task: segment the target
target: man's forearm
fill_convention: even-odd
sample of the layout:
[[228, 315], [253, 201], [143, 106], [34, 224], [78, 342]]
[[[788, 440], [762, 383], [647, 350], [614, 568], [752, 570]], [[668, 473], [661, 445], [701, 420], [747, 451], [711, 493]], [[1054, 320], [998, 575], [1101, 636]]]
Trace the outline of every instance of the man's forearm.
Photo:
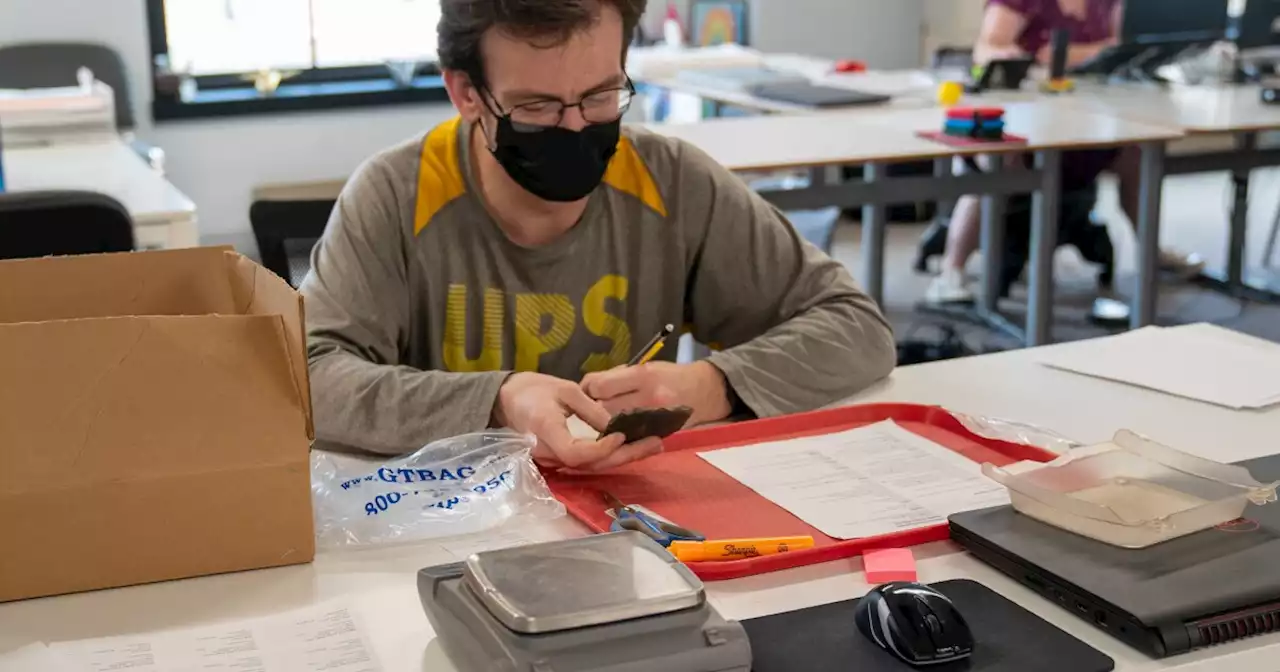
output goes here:
[[335, 347], [333, 351], [312, 355], [310, 369], [317, 441], [338, 447], [387, 454], [403, 454], [412, 452], [435, 440], [483, 430], [490, 426], [493, 406], [499, 390], [508, 374], [503, 372], [459, 373], [419, 370], [403, 366], [378, 365]]
[[722, 371], [736, 396], [759, 417], [812, 410], [842, 400], [888, 375], [896, 363], [896, 348], [891, 328], [867, 299], [851, 297], [826, 302], [774, 328], [762, 336], [725, 351], [712, 354], [709, 361]]

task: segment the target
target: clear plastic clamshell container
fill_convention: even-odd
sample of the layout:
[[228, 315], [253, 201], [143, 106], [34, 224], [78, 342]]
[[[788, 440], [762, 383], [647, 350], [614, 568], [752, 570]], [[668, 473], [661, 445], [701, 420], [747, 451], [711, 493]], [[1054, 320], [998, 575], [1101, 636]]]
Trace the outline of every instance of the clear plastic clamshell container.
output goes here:
[[1020, 462], [1003, 469], [987, 463], [982, 466], [983, 474], [1007, 487], [1015, 510], [1056, 527], [1120, 547], [1143, 548], [1240, 518], [1249, 502], [1261, 505], [1276, 501], [1279, 482], [1260, 484], [1244, 468], [1203, 459], [1151, 441], [1125, 429], [1117, 433], [1110, 443], [1076, 449], [1049, 463]]

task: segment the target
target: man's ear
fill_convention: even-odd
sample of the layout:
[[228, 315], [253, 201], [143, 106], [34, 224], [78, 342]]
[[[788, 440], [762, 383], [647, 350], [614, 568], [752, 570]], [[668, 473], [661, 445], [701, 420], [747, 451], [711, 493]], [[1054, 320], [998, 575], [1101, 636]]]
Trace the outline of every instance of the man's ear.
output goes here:
[[469, 76], [459, 70], [444, 70], [443, 76], [446, 89], [451, 100], [463, 119], [469, 122], [475, 122], [480, 118], [484, 108], [478, 89], [473, 83]]

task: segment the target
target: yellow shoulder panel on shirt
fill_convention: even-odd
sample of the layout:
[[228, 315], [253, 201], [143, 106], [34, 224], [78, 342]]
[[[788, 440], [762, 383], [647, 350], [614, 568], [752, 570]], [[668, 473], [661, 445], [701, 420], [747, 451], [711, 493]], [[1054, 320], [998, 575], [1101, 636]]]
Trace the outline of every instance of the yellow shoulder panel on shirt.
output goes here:
[[624, 137], [619, 141], [615, 155], [611, 159], [603, 181], [612, 187], [635, 197], [663, 217], [667, 217], [667, 209], [652, 175], [632, 143], [628, 138]]
[[420, 157], [414, 227], [415, 236], [422, 231], [442, 208], [465, 192], [465, 185], [459, 160], [458, 143], [458, 131], [461, 120], [456, 117], [430, 131], [424, 141]]

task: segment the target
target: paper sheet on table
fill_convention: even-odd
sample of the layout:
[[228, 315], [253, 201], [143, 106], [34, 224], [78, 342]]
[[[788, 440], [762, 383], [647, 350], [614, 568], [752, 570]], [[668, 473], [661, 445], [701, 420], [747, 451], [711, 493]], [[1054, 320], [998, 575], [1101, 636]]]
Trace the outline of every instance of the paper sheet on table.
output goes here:
[[835, 539], [851, 539], [881, 535], [942, 523], [953, 513], [1009, 503], [1007, 489], [982, 475], [980, 465], [888, 420], [876, 424], [832, 434], [756, 444], [701, 453], [702, 458], [766, 498]]
[[35, 643], [13, 651], [0, 653], [0, 672], [80, 672], [81, 668], [70, 664], [64, 657], [48, 648], [44, 643]]
[[1146, 388], [1234, 409], [1258, 409], [1280, 403], [1280, 346], [1208, 324], [1197, 324], [1171, 328], [1149, 327], [1118, 335], [1056, 347], [1041, 354], [1039, 361], [1046, 366]]
[[93, 672], [124, 670], [137, 672], [378, 672], [382, 669], [357, 618], [348, 606], [329, 604], [261, 619], [198, 628], [52, 644], [51, 649], [79, 666], [71, 669]]

